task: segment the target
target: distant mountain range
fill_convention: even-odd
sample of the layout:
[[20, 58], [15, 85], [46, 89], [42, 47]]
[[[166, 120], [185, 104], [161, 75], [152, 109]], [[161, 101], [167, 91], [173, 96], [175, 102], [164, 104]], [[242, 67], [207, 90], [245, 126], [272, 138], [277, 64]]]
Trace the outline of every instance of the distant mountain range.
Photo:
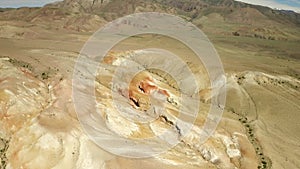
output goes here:
[[57, 3], [58, 6], [70, 9], [76, 8], [83, 12], [91, 13], [100, 15], [106, 13], [112, 14], [118, 17], [135, 12], [138, 9], [142, 8], [146, 10], [162, 10], [168, 13], [167, 9], [172, 8], [176, 11], [177, 14], [183, 14], [193, 19], [210, 14], [211, 13], [216, 12], [226, 17], [239, 10], [245, 8], [250, 8], [254, 12], [258, 12], [270, 19], [275, 20], [279, 22], [291, 22], [295, 24], [300, 25], [300, 14], [292, 11], [279, 10], [275, 10], [270, 8], [257, 5], [252, 5], [237, 1], [231, 0], [66, 0], [60, 3]]
[[41, 8], [0, 9], [0, 20], [19, 20], [37, 24], [46, 24], [49, 28], [74, 30], [72, 31], [88, 32], [96, 30], [100, 25], [122, 16], [137, 12], [147, 12], [151, 11], [162, 12], [178, 15], [193, 23], [204, 30], [207, 34], [214, 34], [250, 37], [273, 40], [299, 40], [300, 14], [292, 11], [281, 10], [277, 10], [257, 5], [253, 5], [233, 0], [66, 0], [47, 5]]

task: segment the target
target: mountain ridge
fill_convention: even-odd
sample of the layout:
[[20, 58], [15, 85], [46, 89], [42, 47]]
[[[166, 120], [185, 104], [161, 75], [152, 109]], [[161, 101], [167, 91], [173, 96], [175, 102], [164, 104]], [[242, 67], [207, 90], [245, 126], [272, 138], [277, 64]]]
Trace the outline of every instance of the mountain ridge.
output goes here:
[[[275, 10], [270, 8], [232, 0], [143, 0], [64, 0], [64, 1], [48, 4], [40, 8], [30, 8], [26, 7], [15, 9], [0, 9], [0, 20], [17, 20], [37, 24], [47, 25], [51, 29], [65, 29], [80, 32], [93, 32], [106, 23], [123, 16], [138, 12], [159, 12], [168, 13], [180, 16], [185, 19], [193, 23], [204, 30], [207, 34], [214, 34], [230, 36], [241, 36], [272, 40], [300, 40], [299, 32], [300, 28], [300, 14], [291, 11]], [[49, 22], [52, 20], [56, 22]]]
[[[300, 14], [294, 11], [288, 10], [281, 10], [273, 9], [269, 7], [259, 5], [255, 5], [233, 0], [193, 0], [189, 1], [185, 0], [122, 0], [124, 1], [118, 0], [65, 0], [47, 4], [43, 7], [32, 7], [10, 8], [0, 8], [0, 12], [8, 12], [13, 10], [28, 9], [58, 8], [60, 8], [69, 11], [73, 10], [79, 12], [83, 12], [93, 14], [98, 14], [102, 12], [101, 10], [115, 9], [111, 6], [118, 2], [118, 6], [122, 6], [120, 4], [130, 5], [132, 8], [136, 8], [139, 5], [143, 5], [149, 3], [155, 4], [159, 4], [166, 7], [171, 7], [180, 10], [177, 12], [184, 12], [188, 13], [197, 11], [197, 14], [201, 14], [204, 15], [215, 10], [219, 10], [220, 13], [224, 14], [232, 12], [232, 10], [236, 9], [245, 8], [253, 8], [274, 20], [274, 15], [276, 15], [277, 21], [283, 18], [287, 19], [291, 22], [299, 26], [300, 24]], [[133, 10], [130, 12], [134, 12], [134, 9]], [[116, 11], [110, 11], [113, 12], [118, 12]], [[228, 9], [223, 9], [226, 7]], [[210, 9], [211, 11], [207, 11]]]

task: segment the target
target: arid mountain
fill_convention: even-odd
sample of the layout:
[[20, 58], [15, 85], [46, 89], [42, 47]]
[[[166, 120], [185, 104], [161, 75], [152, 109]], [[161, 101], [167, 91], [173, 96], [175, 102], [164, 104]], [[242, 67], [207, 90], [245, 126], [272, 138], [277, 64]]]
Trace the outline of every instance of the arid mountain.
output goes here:
[[[201, 168], [222, 169], [296, 169], [300, 168], [300, 115], [300, 29], [299, 14], [289, 11], [280, 11], [261, 6], [251, 5], [231, 0], [67, 0], [36, 8], [0, 9], [0, 169], [42, 169], [46, 168], [61, 169], [133, 169], [137, 168], [150, 169], [197, 169]], [[78, 55], [89, 37], [103, 25], [117, 18], [128, 14], [147, 11], [165, 12], [179, 16], [193, 23], [203, 30], [218, 52], [226, 73], [227, 100], [222, 119], [213, 135], [203, 144], [199, 144], [201, 130], [209, 109], [212, 94], [205, 68], [192, 50], [181, 42], [165, 36], [153, 35], [144, 35], [131, 37], [115, 45], [102, 62], [106, 67], [100, 68], [95, 79], [95, 89], [97, 109], [101, 110], [101, 115], [109, 129], [124, 137], [137, 138], [145, 138], [159, 134], [167, 128], [172, 128], [172, 135], [181, 140], [180, 144], [166, 152], [149, 159], [133, 159], [120, 157], [103, 150], [87, 137], [80, 124], [74, 107], [76, 101], [72, 95], [73, 72], [78, 72], [80, 77], [88, 79], [83, 72], [89, 72], [89, 65], [83, 67], [83, 71], [74, 71]], [[153, 55], [148, 48], [157, 48], [167, 50], [181, 57], [195, 74], [200, 85], [199, 100], [201, 109], [190, 134], [181, 139], [182, 126], [177, 123], [176, 118], [178, 106], [188, 106], [177, 103], [180, 92], [173, 78], [158, 70], [146, 70], [134, 77], [128, 88], [116, 87], [119, 108], [128, 106], [143, 111], [149, 108], [150, 93], [156, 91], [167, 98], [166, 111], [150, 125], [146, 126], [128, 119], [113, 106], [112, 87], [111, 82], [120, 63], [126, 60], [135, 62], [142, 67], [134, 58], [144, 54], [151, 61]], [[80, 102], [87, 108], [91, 105], [84, 99]], [[123, 82], [127, 76], [121, 76], [118, 81]], [[181, 82], [189, 76], [181, 76]], [[84, 87], [79, 86], [84, 95]]]
[[58, 26], [48, 26], [57, 29], [68, 29], [76, 31], [95, 31], [103, 22], [112, 20], [122, 16], [137, 12], [155, 11], [160, 12], [165, 12], [179, 15], [194, 23], [208, 32], [221, 34], [225, 34], [239, 36], [248, 36], [257, 38], [274, 40], [277, 39], [283, 40], [292, 39], [298, 39], [296, 35], [299, 31], [300, 21], [300, 14], [289, 11], [274, 10], [270, 8], [248, 4], [231, 0], [153, 0], [67, 0], [47, 5], [42, 8], [23, 8], [11, 10], [1, 9], [0, 20], [20, 20], [32, 23], [42, 23], [47, 25], [52, 20], [58, 24], [50, 24]]
[[[255, 19], [255, 18], [264, 16], [271, 20], [275, 20], [282, 23], [292, 23], [298, 25], [300, 24], [300, 14], [294, 12], [288, 11], [273, 10], [267, 7], [258, 6], [232, 0], [126, 0], [124, 1], [118, 0], [66, 0], [63, 2], [57, 4], [62, 7], [70, 9], [74, 9], [88, 13], [99, 14], [108, 13], [112, 13], [118, 16], [118, 17], [135, 12], [138, 8], [142, 7], [147, 8], [152, 6], [152, 11], [159, 10], [159, 7], [167, 12], [168, 12], [167, 8], [174, 8], [178, 14], [182, 13], [186, 16], [188, 16], [192, 19], [210, 14], [215, 12], [220, 14], [225, 17], [232, 15], [232, 13], [240, 11], [240, 9], [245, 8], [250, 8], [254, 12], [247, 16]], [[260, 16], [256, 15], [252, 16], [251, 14], [255, 14], [256, 13], [260, 13]], [[246, 14], [248, 13], [244, 13], [243, 17], [247, 17]], [[232, 20], [228, 19], [229, 23]], [[156, 6], [158, 9], [153, 8]]]

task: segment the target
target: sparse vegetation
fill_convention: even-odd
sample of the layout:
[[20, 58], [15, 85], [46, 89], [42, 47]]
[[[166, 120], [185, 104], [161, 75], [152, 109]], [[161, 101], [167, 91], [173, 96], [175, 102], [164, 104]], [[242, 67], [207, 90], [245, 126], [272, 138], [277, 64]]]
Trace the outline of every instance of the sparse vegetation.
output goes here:
[[7, 159], [8, 161], [6, 154], [7, 149], [8, 151], [9, 145], [9, 140], [3, 139], [5, 138], [0, 138], [0, 145], [1, 143], [0, 152], [0, 158], [1, 160], [0, 169], [5, 169], [7, 165]]
[[9, 61], [9, 62], [18, 67], [22, 67], [27, 69], [31, 71], [33, 71], [34, 70], [32, 65], [29, 63], [23, 61], [10, 58]]
[[45, 80], [49, 78], [49, 72], [44, 72], [41, 74], [41, 78], [44, 80]]

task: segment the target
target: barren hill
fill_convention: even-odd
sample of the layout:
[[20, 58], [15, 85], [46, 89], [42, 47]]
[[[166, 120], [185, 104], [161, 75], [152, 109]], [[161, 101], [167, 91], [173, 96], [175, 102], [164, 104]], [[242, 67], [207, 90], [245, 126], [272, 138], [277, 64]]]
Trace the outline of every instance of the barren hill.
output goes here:
[[[32, 169], [49, 168], [63, 169], [86, 168], [114, 169], [137, 168], [151, 169], [155, 168], [172, 169], [183, 168], [190, 169], [203, 168], [226, 169], [265, 169], [300, 168], [300, 135], [299, 131], [300, 95], [300, 29], [299, 14], [291, 11], [281, 11], [231, 0], [66, 0], [37, 8], [0, 9], [0, 157], [1, 161], [0, 168], [28, 168]], [[128, 90], [130, 98], [126, 98], [121, 95], [127, 92], [124, 88], [119, 88], [120, 106], [128, 105], [140, 111], [149, 108], [149, 92], [156, 90], [167, 98], [166, 111], [149, 126], [144, 126], [127, 119], [112, 106], [111, 87], [111, 80], [120, 61], [132, 59], [136, 55], [146, 53], [146, 48], [158, 48], [168, 50], [184, 58], [193, 72], [200, 76], [199, 83], [203, 86], [199, 92], [201, 109], [191, 133], [181, 140], [180, 144], [168, 151], [153, 158], [139, 160], [120, 157], [109, 153], [100, 148], [86, 136], [75, 112], [71, 88], [74, 66], [79, 53], [89, 37], [104, 24], [117, 18], [131, 13], [148, 11], [165, 12], [179, 16], [195, 24], [205, 32], [217, 50], [223, 63], [227, 80], [227, 100], [223, 117], [214, 134], [205, 144], [199, 144], [201, 129], [210, 106], [211, 93], [203, 65], [192, 59], [195, 53], [178, 41], [164, 36], [150, 35], [131, 37], [118, 44], [108, 53], [106, 67], [100, 70], [95, 83], [96, 103], [98, 109], [102, 111], [107, 126], [116, 133], [125, 137], [136, 138], [144, 138], [155, 135], [170, 127], [175, 137], [180, 136], [181, 126], [175, 123], [178, 105], [176, 101], [179, 93], [173, 79], [156, 70], [147, 70], [136, 76]]]

